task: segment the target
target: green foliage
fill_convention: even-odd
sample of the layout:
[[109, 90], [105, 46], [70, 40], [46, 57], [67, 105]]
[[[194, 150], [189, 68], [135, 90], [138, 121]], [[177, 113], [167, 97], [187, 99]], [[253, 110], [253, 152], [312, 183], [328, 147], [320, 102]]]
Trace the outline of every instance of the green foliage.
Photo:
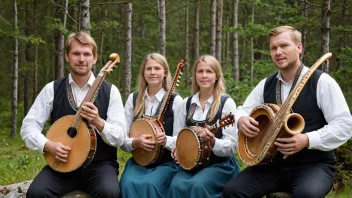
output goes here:
[[49, 17], [51, 16], [46, 16], [45, 19], [47, 26], [46, 24], [46, 29], [49, 34], [52, 34], [58, 32], [65, 34], [67, 34], [69, 32], [68, 29], [64, 29], [63, 26], [63, 25], [60, 19], [59, 18]]

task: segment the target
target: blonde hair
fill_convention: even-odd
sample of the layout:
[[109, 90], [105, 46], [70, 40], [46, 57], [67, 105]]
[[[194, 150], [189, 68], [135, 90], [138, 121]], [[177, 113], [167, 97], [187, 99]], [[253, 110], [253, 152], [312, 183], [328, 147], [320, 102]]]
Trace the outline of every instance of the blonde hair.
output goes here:
[[84, 45], [88, 45], [92, 47], [92, 52], [95, 59], [98, 55], [97, 54], [97, 47], [96, 43], [92, 37], [88, 34], [84, 32], [77, 32], [75, 33], [70, 33], [66, 40], [65, 47], [66, 54], [70, 54], [69, 53], [71, 49], [71, 45], [74, 40], [79, 42], [80, 44]]
[[145, 108], [144, 96], [147, 85], [148, 85], [146, 80], [145, 79], [144, 74], [145, 66], [148, 60], [154, 60], [161, 64], [162, 65], [164, 69], [166, 74], [162, 84], [164, 89], [168, 91], [171, 87], [172, 83], [171, 74], [169, 70], [169, 66], [165, 57], [162, 55], [158, 53], [151, 53], [147, 55], [143, 59], [139, 73], [138, 90], [138, 96], [136, 100], [134, 111], [134, 115], [136, 116], [138, 115], [142, 115]]
[[200, 89], [198, 83], [197, 85], [196, 76], [197, 65], [201, 62], [203, 62], [210, 66], [213, 71], [215, 72], [217, 79], [215, 82], [214, 87], [213, 97], [214, 99], [212, 103], [210, 108], [211, 112], [210, 111], [209, 121], [212, 121], [215, 117], [219, 108], [221, 100], [221, 94], [225, 93], [225, 86], [222, 71], [220, 64], [216, 58], [210, 55], [203, 55], [198, 58], [193, 67], [192, 80], [192, 93], [193, 95], [197, 93]]
[[281, 26], [274, 28], [269, 31], [268, 36], [268, 40], [270, 44], [270, 41], [271, 37], [278, 35], [284, 32], [289, 32], [292, 40], [295, 44], [297, 44], [301, 43], [301, 33], [297, 30], [294, 28], [290, 26]]

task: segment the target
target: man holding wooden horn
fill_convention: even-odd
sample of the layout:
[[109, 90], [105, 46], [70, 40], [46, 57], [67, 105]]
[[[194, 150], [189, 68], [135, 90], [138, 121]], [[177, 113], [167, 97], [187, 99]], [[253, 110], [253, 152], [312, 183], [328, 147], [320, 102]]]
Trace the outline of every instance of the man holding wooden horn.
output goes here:
[[[91, 35], [81, 32], [70, 34], [67, 39], [65, 57], [70, 66], [70, 74], [67, 76], [54, 81], [46, 85], [37, 97], [33, 105], [24, 120], [21, 130], [21, 135], [26, 144], [30, 149], [37, 150], [53, 157], [57, 166], [52, 167], [48, 165], [43, 168], [33, 181], [30, 186], [27, 193], [27, 197], [60, 197], [69, 192], [76, 190], [82, 190], [90, 194], [94, 197], [119, 197], [120, 192], [118, 178], [117, 147], [122, 145], [125, 139], [125, 119], [121, 97], [119, 90], [113, 85], [105, 81], [99, 81], [100, 85], [96, 90], [92, 96], [93, 100], [86, 101], [87, 97], [96, 83], [96, 79], [101, 78], [100, 72], [96, 78], [92, 72], [92, 65], [96, 63], [98, 56], [96, 52], [97, 46]], [[83, 119], [86, 125], [79, 122], [83, 128], [90, 128], [94, 138], [94, 148], [83, 148], [83, 142], [76, 142], [71, 146], [66, 143], [57, 141], [52, 141], [42, 134], [43, 127], [50, 116], [52, 125], [49, 130], [61, 119], [76, 114], [80, 120]], [[85, 151], [94, 149], [96, 148], [95, 155], [87, 158], [93, 158], [86, 167], [80, 167], [73, 171], [69, 172], [65, 172], [55, 171], [58, 165], [66, 166], [81, 155], [77, 155], [72, 159], [73, 152], [79, 150]], [[78, 127], [76, 133], [66, 132], [71, 136], [66, 139], [72, 143], [75, 139], [86, 133]], [[62, 131], [66, 131], [65, 126], [62, 126]], [[117, 53], [116, 55], [114, 63], [118, 57]], [[74, 122], [71, 127], [73, 131]]]
[[[271, 30], [268, 35], [271, 57], [279, 72], [261, 81], [249, 95], [243, 105], [238, 108], [236, 116], [240, 132], [239, 141], [239, 153], [241, 158], [246, 164], [250, 165], [234, 178], [228, 182], [224, 189], [224, 198], [237, 197], [261, 197], [272, 192], [283, 191], [290, 191], [295, 198], [324, 197], [330, 190], [333, 184], [336, 171], [336, 163], [334, 150], [350, 139], [352, 131], [352, 118], [347, 104], [339, 86], [332, 77], [324, 72], [311, 70], [318, 64], [314, 64], [311, 69], [303, 65], [299, 59], [302, 52], [301, 33], [292, 27], [286, 26], [280, 26]], [[268, 155], [257, 159], [261, 152], [271, 151], [265, 144], [271, 141], [276, 149], [272, 156]], [[280, 127], [289, 131], [291, 135], [270, 137], [265, 134], [267, 131], [273, 135]], [[255, 116], [259, 106], [267, 108], [267, 112], [273, 112], [277, 113], [269, 121], [265, 118], [270, 114], [260, 113], [261, 115]], [[253, 149], [248, 146], [258, 136], [263, 142], [256, 142]], [[257, 155], [255, 149], [263, 145]], [[297, 114], [291, 118], [290, 110]], [[246, 140], [241, 147], [241, 138]], [[308, 74], [312, 75], [309, 78], [302, 78]], [[265, 122], [269, 123], [265, 127], [261, 124]], [[289, 112], [282, 112], [283, 107]], [[241, 153], [241, 148], [244, 148], [245, 152]], [[274, 108], [280, 106], [279, 110]], [[294, 118], [290, 121], [284, 120]]]

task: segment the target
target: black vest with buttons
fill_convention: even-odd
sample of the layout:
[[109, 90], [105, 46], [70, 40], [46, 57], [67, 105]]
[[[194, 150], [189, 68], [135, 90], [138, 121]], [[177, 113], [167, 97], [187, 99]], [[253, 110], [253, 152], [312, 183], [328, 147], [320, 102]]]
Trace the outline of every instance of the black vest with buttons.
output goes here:
[[[198, 121], [194, 120], [191, 118], [187, 120], [190, 109], [191, 104], [192, 96], [187, 99], [186, 108], [187, 115], [186, 116], [186, 126], [188, 127], [193, 126], [197, 126], [204, 127], [206, 122], [207, 125], [211, 125], [215, 124], [218, 119], [221, 119], [222, 113], [223, 108], [226, 101], [229, 97], [228, 95], [223, 94], [222, 96], [221, 94], [220, 104], [219, 108], [214, 119], [210, 122], [209, 122], [206, 120], [202, 121]], [[228, 157], [222, 157], [215, 155], [213, 151], [211, 151], [211, 154], [209, 162], [207, 165], [208, 166], [218, 163], [227, 161], [230, 158]], [[215, 133], [215, 137], [219, 139], [221, 139], [223, 135], [222, 132], [222, 128], [221, 128]]]
[[[53, 109], [51, 113], [51, 123], [53, 123], [60, 118], [67, 115], [74, 115], [77, 113], [70, 104], [68, 95], [67, 86], [68, 77], [67, 76], [54, 81], [54, 92]], [[95, 131], [97, 139], [97, 146], [95, 155], [92, 161], [92, 163], [101, 161], [106, 160], [112, 160], [117, 161], [117, 148], [109, 145], [105, 143], [99, 134]], [[99, 109], [99, 115], [102, 119], [106, 120], [110, 97], [110, 93], [112, 84], [105, 81], [100, 85], [99, 93], [94, 103], [94, 105]]]
[[[304, 118], [305, 122], [305, 126], [302, 133], [314, 131], [324, 127], [327, 123], [321, 110], [318, 106], [317, 101], [317, 84], [320, 77], [322, 73], [320, 70], [316, 70], [312, 75], [305, 85], [297, 99], [292, 107], [292, 111], [299, 114]], [[299, 152], [290, 156], [284, 160], [282, 159], [283, 155], [278, 152], [278, 155], [273, 159], [279, 163], [292, 164], [299, 164], [304, 163], [315, 162], [330, 161], [335, 160], [335, 155], [334, 151], [323, 151], [305, 148]], [[276, 85], [278, 80], [277, 75], [279, 73], [275, 73], [275, 74], [267, 78], [265, 83], [263, 95], [264, 103], [271, 103], [276, 104]]]
[[[173, 93], [170, 100], [167, 111], [165, 113], [164, 118], [162, 123], [165, 131], [165, 134], [168, 136], [173, 136], [173, 127], [174, 115], [172, 109], [174, 98], [178, 95], [174, 93]], [[161, 158], [161, 163], [165, 163], [173, 160], [171, 156], [171, 152], [167, 149], [164, 149], [164, 153], [162, 159]], [[133, 107], [135, 107], [136, 103], [137, 95], [138, 97], [138, 92], [134, 92], [133, 95]], [[136, 117], [133, 119], [136, 120]]]

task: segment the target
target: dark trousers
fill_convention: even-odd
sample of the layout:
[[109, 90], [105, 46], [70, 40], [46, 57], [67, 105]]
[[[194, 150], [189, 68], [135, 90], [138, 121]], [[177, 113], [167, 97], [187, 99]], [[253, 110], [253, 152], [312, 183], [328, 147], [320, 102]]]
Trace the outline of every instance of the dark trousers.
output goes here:
[[76, 170], [72, 172], [68, 173], [62, 173], [55, 171], [49, 166], [45, 166], [39, 174], [35, 178], [31, 184], [27, 192], [27, 198], [36, 198], [49, 197], [47, 198], [60, 197], [69, 192], [76, 190], [81, 190], [88, 193], [94, 197], [101, 197], [108, 198], [119, 197], [120, 191], [119, 187], [118, 174], [118, 165], [116, 161], [102, 161], [104, 162], [93, 163], [89, 164], [86, 168]]
[[335, 162], [327, 162], [325, 163], [313, 163], [301, 165], [290, 166], [279, 165], [275, 163], [271, 163], [264, 165], [247, 167], [238, 175], [231, 180], [225, 185], [223, 197], [226, 198], [242, 198], [246, 197], [251, 198], [262, 197], [272, 192], [292, 192], [294, 198], [323, 198], [330, 190], [334, 182], [334, 178], [336, 171]]

